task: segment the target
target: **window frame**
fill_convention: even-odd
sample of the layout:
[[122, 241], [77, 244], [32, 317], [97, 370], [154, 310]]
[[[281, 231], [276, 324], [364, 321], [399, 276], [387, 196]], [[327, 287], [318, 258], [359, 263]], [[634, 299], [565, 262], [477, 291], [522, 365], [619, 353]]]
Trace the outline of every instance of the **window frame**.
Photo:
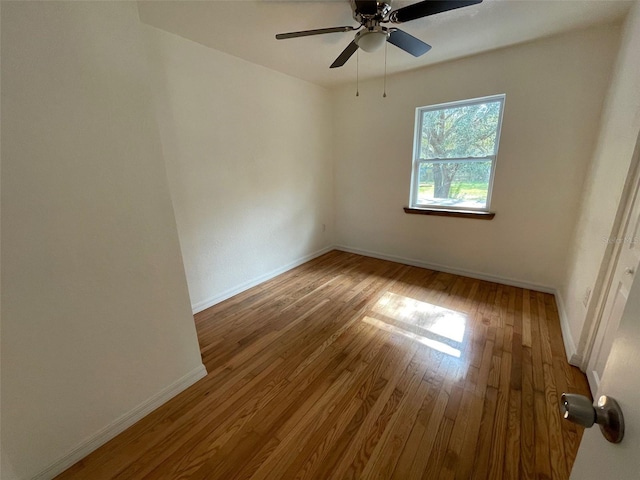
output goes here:
[[[409, 205], [411, 209], [432, 210], [467, 211], [476, 212], [489, 212], [491, 203], [496, 166], [499, 147], [506, 94], [497, 94], [488, 96], [431, 105], [416, 108], [414, 127], [414, 138]], [[454, 108], [464, 106], [469, 106], [498, 101], [500, 104], [494, 154], [480, 157], [455, 157], [443, 159], [423, 159], [419, 158], [421, 148], [423, 113], [428, 111], [441, 110], [445, 108]], [[444, 205], [430, 204], [418, 204], [419, 180], [419, 171], [422, 164], [465, 162], [467, 161], [491, 161], [491, 170], [489, 178], [486, 203], [484, 207], [477, 207]]]

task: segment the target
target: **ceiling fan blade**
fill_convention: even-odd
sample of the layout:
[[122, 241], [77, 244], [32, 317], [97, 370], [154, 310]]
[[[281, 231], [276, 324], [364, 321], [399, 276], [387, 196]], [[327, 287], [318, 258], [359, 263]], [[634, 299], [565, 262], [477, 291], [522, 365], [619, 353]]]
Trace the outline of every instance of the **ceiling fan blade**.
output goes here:
[[483, 0], [423, 0], [423, 1], [401, 8], [392, 12], [388, 20], [394, 23], [401, 23], [443, 12], [465, 7], [476, 4], [481, 3]]
[[428, 52], [432, 47], [419, 39], [399, 29], [394, 29], [391, 33], [387, 41], [405, 51], [416, 57], [418, 57]]
[[278, 34], [276, 35], [276, 39], [285, 39], [301, 37], [323, 34], [329, 33], [346, 32], [356, 30], [356, 27], [348, 26], [344, 26], [340, 27], [335, 27], [294, 32]]
[[378, 9], [376, 0], [354, 0], [356, 7], [356, 11], [362, 15], [375, 15]]
[[336, 59], [331, 65], [330, 68], [334, 68], [343, 66], [348, 60], [359, 48], [355, 41], [352, 41], [345, 49]]

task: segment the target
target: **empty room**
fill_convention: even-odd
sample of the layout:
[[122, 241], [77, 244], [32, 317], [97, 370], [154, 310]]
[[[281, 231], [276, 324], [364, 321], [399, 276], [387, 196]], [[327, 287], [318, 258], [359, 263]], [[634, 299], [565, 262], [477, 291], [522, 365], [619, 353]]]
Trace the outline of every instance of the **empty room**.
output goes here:
[[396, 479], [640, 479], [640, 281], [635, 280], [640, 261], [640, 0], [430, 0], [0, 1], [0, 197], [0, 395], [0, 479]]

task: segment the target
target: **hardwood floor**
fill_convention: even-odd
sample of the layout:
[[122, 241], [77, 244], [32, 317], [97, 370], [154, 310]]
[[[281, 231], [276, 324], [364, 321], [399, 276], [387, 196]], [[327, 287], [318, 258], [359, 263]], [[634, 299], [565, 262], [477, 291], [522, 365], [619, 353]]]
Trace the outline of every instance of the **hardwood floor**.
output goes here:
[[196, 315], [197, 331], [208, 376], [60, 475], [60, 479], [347, 479], [567, 479], [583, 430], [561, 419], [557, 401], [563, 390], [590, 395], [585, 376], [566, 362], [556, 306], [552, 295], [334, 251]]

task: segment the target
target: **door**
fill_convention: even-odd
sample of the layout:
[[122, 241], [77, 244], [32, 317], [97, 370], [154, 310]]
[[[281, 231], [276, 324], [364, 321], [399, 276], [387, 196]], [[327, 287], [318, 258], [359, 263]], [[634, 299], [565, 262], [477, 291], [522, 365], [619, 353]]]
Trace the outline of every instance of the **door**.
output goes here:
[[637, 166], [637, 151], [633, 161], [636, 166], [618, 233], [615, 237], [604, 239], [614, 245], [611, 260], [607, 286], [600, 301], [600, 314], [588, 357], [586, 371], [592, 393], [595, 397], [598, 390], [601, 378], [628, 298], [631, 285], [640, 265], [640, 172]]
[[640, 480], [640, 297], [640, 279], [636, 278], [632, 283], [618, 329], [615, 333], [609, 357], [600, 380], [599, 394], [606, 394], [616, 399], [620, 404], [625, 420], [625, 437], [619, 445], [607, 442], [601, 434], [599, 428], [595, 426], [585, 431], [571, 475], [572, 480], [608, 479], [623, 480]]
[[594, 396], [599, 387], [600, 382], [623, 311], [627, 302], [631, 285], [640, 264], [640, 196], [636, 193], [629, 221], [621, 236], [608, 240], [620, 244], [619, 253], [608, 294], [604, 303], [603, 313], [595, 337], [587, 368], [587, 374], [591, 390]]

